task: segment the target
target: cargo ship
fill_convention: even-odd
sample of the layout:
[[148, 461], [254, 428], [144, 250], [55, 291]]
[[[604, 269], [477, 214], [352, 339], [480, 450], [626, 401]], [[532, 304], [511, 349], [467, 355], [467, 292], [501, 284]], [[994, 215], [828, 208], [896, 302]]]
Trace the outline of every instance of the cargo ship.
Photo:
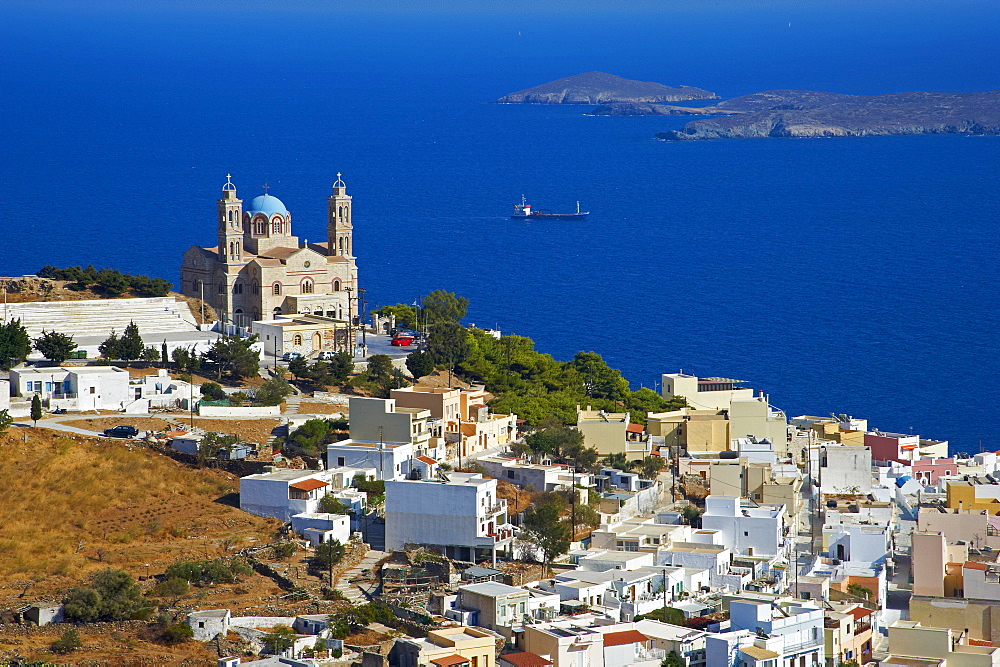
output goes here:
[[526, 220], [541, 219], [566, 220], [584, 220], [590, 211], [582, 212], [580, 209], [580, 204], [577, 200], [575, 213], [554, 213], [546, 209], [541, 209], [533, 210], [531, 206], [527, 203], [525, 198], [522, 194], [522, 199], [520, 204], [514, 204], [514, 212], [511, 216], [512, 219]]

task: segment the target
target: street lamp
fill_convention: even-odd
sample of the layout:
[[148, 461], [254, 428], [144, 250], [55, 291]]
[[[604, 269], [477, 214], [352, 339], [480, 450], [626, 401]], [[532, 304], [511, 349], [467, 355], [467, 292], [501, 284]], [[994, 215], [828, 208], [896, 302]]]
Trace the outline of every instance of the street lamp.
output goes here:
[[352, 334], [353, 316], [353, 301], [352, 294], [354, 290], [350, 285], [344, 288], [348, 295], [347, 301], [349, 308], [349, 314], [347, 332], [347, 344], [351, 351], [353, 359], [354, 353], [354, 346]]
[[366, 332], [365, 317], [366, 319], [366, 302], [365, 300], [366, 288], [359, 288], [359, 298], [358, 296], [359, 304], [359, 315], [362, 334], [362, 346], [366, 356], [367, 355]]

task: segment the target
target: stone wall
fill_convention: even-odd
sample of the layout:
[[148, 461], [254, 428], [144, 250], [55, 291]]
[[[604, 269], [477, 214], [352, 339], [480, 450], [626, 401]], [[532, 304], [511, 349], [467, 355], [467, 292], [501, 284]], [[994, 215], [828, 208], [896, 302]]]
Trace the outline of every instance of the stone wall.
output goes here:
[[121, 632], [134, 632], [148, 625], [147, 621], [130, 620], [132, 621], [100, 622], [75, 624], [63, 623], [54, 623], [42, 626], [13, 624], [0, 624], [0, 635], [7, 637], [49, 636], [54, 639], [60, 637], [69, 627], [74, 626], [89, 635], [109, 635]]

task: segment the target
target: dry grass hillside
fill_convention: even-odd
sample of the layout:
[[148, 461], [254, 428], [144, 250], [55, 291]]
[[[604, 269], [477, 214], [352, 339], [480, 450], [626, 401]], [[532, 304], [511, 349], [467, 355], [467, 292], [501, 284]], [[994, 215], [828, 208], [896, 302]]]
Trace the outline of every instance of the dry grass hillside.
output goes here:
[[277, 522], [243, 513], [232, 505], [239, 479], [218, 470], [194, 470], [132, 442], [77, 436], [41, 429], [12, 429], [0, 437], [0, 548], [0, 607], [11, 608], [25, 589], [30, 590], [24, 599], [50, 598], [81, 582], [93, 571], [109, 567], [125, 569], [138, 578], [162, 572], [172, 561], [216, 558], [253, 543], [270, 539]]

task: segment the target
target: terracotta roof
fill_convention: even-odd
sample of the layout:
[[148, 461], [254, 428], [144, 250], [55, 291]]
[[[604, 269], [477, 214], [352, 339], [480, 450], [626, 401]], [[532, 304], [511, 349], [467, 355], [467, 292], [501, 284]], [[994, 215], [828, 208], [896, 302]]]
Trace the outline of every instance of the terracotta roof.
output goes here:
[[425, 456], [418, 456], [416, 458], [424, 463], [431, 465], [433, 465], [437, 464], [437, 461], [429, 457]]
[[995, 647], [994, 643], [989, 641], [969, 638], [967, 643], [972, 646], [978, 646]]
[[518, 667], [546, 667], [554, 664], [553, 662], [531, 652], [518, 652], [499, 656], [500, 659]]
[[297, 247], [293, 248], [289, 247], [275, 247], [257, 255], [260, 257], [265, 257], [283, 260], [302, 249]]
[[635, 424], [629, 423], [626, 428], [627, 432], [636, 433], [640, 433], [644, 432], [644, 426], [639, 424]]
[[867, 609], [863, 607], [856, 607], [848, 612], [856, 619], [863, 618], [872, 614], [872, 610]]
[[987, 564], [979, 562], [966, 561], [963, 565], [963, 569], [973, 569], [985, 571], [988, 569]]
[[292, 484], [288, 487], [303, 491], [309, 491], [330, 485], [328, 483], [315, 479], [308, 479]]
[[457, 654], [451, 654], [453, 655], [445, 656], [440, 658], [432, 659], [431, 663], [440, 667], [450, 667], [470, 663], [469, 659]]
[[628, 631], [605, 633], [604, 637], [604, 646], [614, 646], [649, 641], [649, 638], [636, 630], [628, 630]]

